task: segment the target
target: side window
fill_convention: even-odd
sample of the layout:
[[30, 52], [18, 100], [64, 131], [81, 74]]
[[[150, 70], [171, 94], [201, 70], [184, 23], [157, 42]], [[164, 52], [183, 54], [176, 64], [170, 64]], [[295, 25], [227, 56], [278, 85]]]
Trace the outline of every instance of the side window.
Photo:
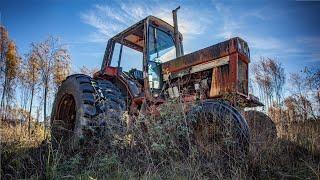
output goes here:
[[[123, 69], [121, 70], [127, 72], [132, 69], [136, 69], [142, 71], [143, 67], [143, 54], [140, 52], [130, 48], [123, 46], [122, 49], [121, 59], [120, 66]], [[111, 62], [111, 66], [114, 67], [118, 67], [119, 55], [120, 54], [121, 44], [117, 43], [116, 42], [114, 49], [112, 58]]]
[[127, 72], [132, 69], [136, 69], [142, 71], [143, 69], [143, 53], [127, 47], [125, 46], [123, 46], [120, 67], [122, 67], [122, 70]]
[[120, 46], [122, 46], [118, 43], [116, 43], [114, 48], [112, 57], [111, 62], [110, 66], [111, 65], [113, 67], [117, 67], [118, 65], [119, 56], [120, 50]]
[[247, 72], [248, 74], [247, 64], [245, 63], [240, 59], [238, 59], [238, 91], [244, 94], [248, 94], [248, 79]]
[[167, 32], [152, 26], [149, 26], [148, 45], [148, 75], [149, 83], [151, 90], [155, 90], [156, 91], [161, 90], [162, 86], [161, 62], [162, 63], [163, 63], [173, 59], [176, 57], [176, 51], [174, 41], [172, 35]]

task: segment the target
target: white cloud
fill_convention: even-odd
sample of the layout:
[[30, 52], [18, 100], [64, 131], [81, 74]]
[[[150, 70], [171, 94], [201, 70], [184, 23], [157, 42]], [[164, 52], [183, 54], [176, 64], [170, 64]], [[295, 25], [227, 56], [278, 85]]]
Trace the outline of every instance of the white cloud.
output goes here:
[[[218, 33], [215, 37], [226, 39], [237, 36], [241, 37], [248, 42], [250, 49], [251, 47], [252, 57], [255, 58], [259, 58], [260, 56], [279, 57], [284, 57], [301, 55], [303, 51], [297, 44], [291, 44], [284, 40], [280, 37], [275, 37], [271, 35], [259, 34], [254, 29], [249, 29], [249, 27], [253, 27], [251, 20], [256, 19], [259, 21], [268, 21], [271, 17], [265, 16], [265, 12], [269, 10], [264, 8], [260, 9], [250, 9], [243, 12], [241, 10], [237, 9], [230, 5], [219, 2], [213, 1], [214, 6], [220, 20], [221, 26], [218, 26]], [[316, 43], [314, 39], [309, 39], [305, 38], [300, 40], [310, 43]], [[236, 12], [235, 10], [241, 11], [241, 13]]]
[[[209, 41], [214, 35], [214, 39], [227, 39], [235, 36], [239, 36], [243, 38], [248, 42], [254, 57], [261, 56], [281, 57], [288, 56], [301, 56], [305, 50], [298, 44], [303, 44], [307, 47], [311, 47], [319, 50], [320, 37], [305, 37], [297, 38], [295, 42], [291, 42], [286, 41], [281, 37], [276, 37], [271, 35], [259, 34], [253, 29], [247, 29], [252, 26], [251, 20], [266, 21], [270, 20], [269, 14], [267, 16], [268, 9], [249, 9], [240, 13], [236, 12], [234, 6], [218, 2], [214, 2], [213, 7], [205, 9], [200, 10], [186, 5], [182, 7], [178, 14], [179, 30], [184, 36], [186, 47], [195, 45], [199, 39], [206, 39], [200, 36], [207, 36]], [[154, 1], [152, 2], [146, 2], [136, 3], [138, 2], [115, 3], [111, 6], [103, 4], [97, 4], [87, 11], [81, 14], [82, 21], [96, 29], [89, 36], [91, 42], [105, 42], [111, 37], [149, 15], [153, 15], [162, 19], [172, 25], [172, 9], [176, 8], [176, 4], [172, 3], [159, 3]], [[313, 59], [319, 59], [319, 53], [312, 53]], [[187, 40], [192, 38], [192, 42]], [[193, 37], [200, 37], [197, 39]]]
[[308, 46], [309, 47], [314, 48], [320, 50], [320, 37], [318, 36], [305, 36], [301, 37], [298, 37], [296, 40], [297, 42]]
[[285, 46], [283, 42], [278, 39], [273, 37], [256, 37], [252, 36], [247, 38], [249, 43], [251, 44], [251, 47], [263, 50], [276, 50], [283, 49]]
[[[254, 18], [258, 18], [261, 21], [268, 19], [263, 13], [263, 9], [257, 9], [251, 10], [245, 9], [247, 10], [240, 13], [235, 12], [235, 8], [229, 5], [219, 2], [213, 1], [213, 4], [216, 11], [216, 15], [221, 22], [219, 23], [222, 25], [218, 26], [217, 32], [218, 31], [217, 37], [221, 38], [228, 39], [235, 36], [242, 36], [246, 34], [244, 29], [248, 26], [248, 20], [250, 20]], [[269, 39], [269, 40], [274, 41], [274, 40]], [[257, 39], [257, 41], [261, 41], [259, 40]]]
[[309, 53], [308, 53], [310, 57], [309, 60], [311, 62], [320, 62], [320, 37], [318, 36], [304, 36], [302, 37], [298, 37], [296, 40], [299, 45], [307, 48]]
[[[112, 37], [126, 28], [130, 26], [149, 15], [153, 15], [162, 19], [172, 25], [172, 10], [176, 7], [172, 4], [157, 3], [157, 4], [138, 3], [134, 2], [132, 3], [120, 3], [112, 6], [104, 5], [96, 5], [91, 9], [81, 14], [81, 18], [83, 22], [90, 25], [97, 30], [90, 35], [90, 41], [97, 42], [106, 42], [108, 38]], [[179, 11], [178, 15], [179, 31], [184, 35], [185, 39], [191, 38], [198, 35], [203, 34], [210, 21], [204, 16], [199, 17], [197, 13], [186, 7], [183, 7], [183, 10]]]
[[230, 7], [218, 2], [214, 2], [214, 6], [216, 10], [222, 21], [222, 26], [218, 26], [221, 27], [217, 30], [219, 31], [218, 36], [223, 38], [228, 39], [234, 36], [236, 36], [238, 35], [238, 31], [241, 27], [242, 26], [242, 22], [238, 21], [235, 21], [232, 15], [232, 11], [231, 11]]

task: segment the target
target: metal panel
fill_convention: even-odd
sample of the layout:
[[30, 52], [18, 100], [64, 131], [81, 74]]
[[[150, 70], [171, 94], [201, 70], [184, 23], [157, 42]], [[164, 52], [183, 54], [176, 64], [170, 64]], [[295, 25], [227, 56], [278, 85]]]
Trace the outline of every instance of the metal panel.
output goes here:
[[190, 73], [194, 73], [210, 69], [214, 67], [225, 65], [229, 63], [229, 56], [225, 56], [227, 57], [223, 57], [207, 63], [197, 65], [192, 67]]
[[213, 68], [212, 79], [210, 91], [210, 97], [214, 97], [219, 96], [226, 92], [230, 89], [229, 84], [230, 86], [229, 80], [230, 76], [229, 75], [229, 71], [230, 69], [229, 64], [227, 64], [225, 65]]
[[229, 55], [229, 62], [228, 64], [216, 67], [213, 68], [212, 75], [211, 86], [209, 94], [210, 97], [215, 97], [220, 96], [226, 93], [236, 91], [237, 73], [237, 57], [238, 57], [237, 53], [236, 53]]
[[162, 64], [162, 68], [163, 72], [165, 72], [170, 73], [179, 71], [187, 68], [193, 66], [213, 60], [230, 55], [231, 54], [236, 52], [236, 43], [237, 38], [233, 38], [231, 39], [217, 44], [197, 51], [177, 58], [173, 60], [166, 62]]
[[214, 68], [215, 67], [224, 65], [229, 63], [229, 56], [227, 56], [211, 61], [210, 61], [206, 63], [196, 65], [191, 67], [192, 68], [187, 68], [183, 70], [174, 73], [164, 74], [163, 73], [163, 77], [164, 81], [168, 81], [169, 79], [169, 75], [170, 75], [172, 79], [179, 77], [181, 77], [189, 74], [196, 73], [202, 71], [203, 71]]

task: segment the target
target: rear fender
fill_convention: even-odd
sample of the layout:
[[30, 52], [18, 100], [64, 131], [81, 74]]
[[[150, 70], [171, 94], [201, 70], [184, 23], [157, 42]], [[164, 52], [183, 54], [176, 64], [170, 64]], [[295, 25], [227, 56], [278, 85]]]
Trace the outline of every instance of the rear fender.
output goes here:
[[237, 109], [236, 109], [232, 106], [224, 102], [215, 100], [209, 100], [211, 99], [207, 100], [206, 100], [197, 106], [201, 108], [192, 109], [187, 113], [190, 114], [194, 114], [198, 111], [211, 111], [216, 108], [220, 108], [219, 109], [223, 108], [229, 111], [234, 118], [233, 118], [236, 122], [234, 123], [238, 124], [242, 132], [246, 137], [249, 141], [249, 127], [245, 119]]
[[122, 93], [128, 97], [126, 98], [132, 99], [130, 100], [137, 98], [141, 96], [142, 92], [142, 86], [135, 80], [131, 78], [127, 75], [122, 72], [121, 69], [114, 67], [107, 67], [102, 71], [98, 72], [94, 74], [94, 78], [106, 79], [112, 82], [121, 89]]

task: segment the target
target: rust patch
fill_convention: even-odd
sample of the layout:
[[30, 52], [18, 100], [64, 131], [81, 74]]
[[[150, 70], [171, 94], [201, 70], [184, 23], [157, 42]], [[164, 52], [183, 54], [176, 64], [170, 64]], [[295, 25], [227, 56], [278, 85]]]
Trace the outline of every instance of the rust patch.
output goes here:
[[166, 62], [162, 64], [162, 68], [163, 72], [174, 72], [193, 66], [198, 64], [203, 63], [229, 55], [236, 52], [237, 50], [236, 41], [237, 43], [238, 39], [237, 37], [217, 44], [197, 51], [177, 58], [173, 60]]

